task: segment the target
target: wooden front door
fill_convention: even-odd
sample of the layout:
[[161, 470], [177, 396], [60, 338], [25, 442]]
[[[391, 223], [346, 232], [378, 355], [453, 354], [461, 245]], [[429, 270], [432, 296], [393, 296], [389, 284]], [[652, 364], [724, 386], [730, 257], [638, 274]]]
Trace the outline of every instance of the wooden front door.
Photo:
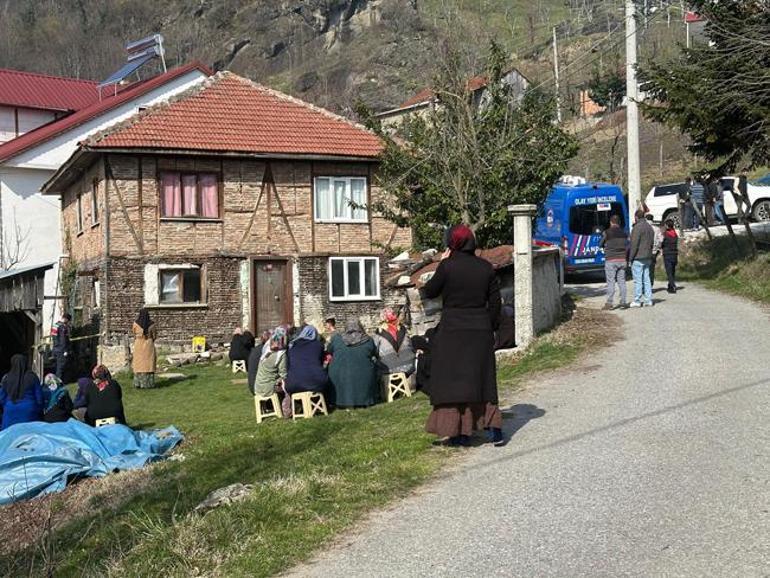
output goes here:
[[254, 301], [253, 305], [256, 336], [266, 330], [272, 329], [279, 325], [289, 323], [292, 317], [291, 304], [291, 293], [288, 264], [287, 260], [255, 260], [253, 264], [254, 280]]

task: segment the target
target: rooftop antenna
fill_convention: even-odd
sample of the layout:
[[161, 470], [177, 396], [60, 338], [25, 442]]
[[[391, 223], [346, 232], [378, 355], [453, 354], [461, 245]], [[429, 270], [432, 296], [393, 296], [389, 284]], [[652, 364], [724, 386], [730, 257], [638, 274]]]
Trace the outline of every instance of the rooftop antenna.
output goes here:
[[127, 62], [118, 70], [98, 85], [99, 97], [101, 101], [102, 95], [102, 88], [112, 86], [116, 96], [118, 85], [147, 62], [157, 57], [160, 57], [164, 74], [167, 70], [165, 59], [165, 52], [163, 46], [163, 36], [160, 34], [154, 34], [143, 39], [128, 43], [125, 48], [127, 53]]

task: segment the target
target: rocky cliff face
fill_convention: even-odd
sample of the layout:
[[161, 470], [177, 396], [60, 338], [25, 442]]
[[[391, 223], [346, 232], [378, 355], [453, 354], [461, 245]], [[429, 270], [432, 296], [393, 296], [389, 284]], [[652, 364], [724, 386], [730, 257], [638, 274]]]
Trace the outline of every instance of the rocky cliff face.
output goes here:
[[248, 2], [204, 1], [196, 7], [184, 9], [163, 28], [171, 46], [177, 49], [180, 60], [195, 56], [202, 57], [216, 69], [229, 69], [329, 107], [340, 110], [349, 107], [354, 94], [363, 93], [371, 106], [380, 107], [393, 104], [410, 90], [389, 71], [395, 51], [387, 48], [399, 45], [399, 37], [407, 28], [413, 32], [421, 28], [416, 0], [293, 0], [275, 1], [253, 0]]

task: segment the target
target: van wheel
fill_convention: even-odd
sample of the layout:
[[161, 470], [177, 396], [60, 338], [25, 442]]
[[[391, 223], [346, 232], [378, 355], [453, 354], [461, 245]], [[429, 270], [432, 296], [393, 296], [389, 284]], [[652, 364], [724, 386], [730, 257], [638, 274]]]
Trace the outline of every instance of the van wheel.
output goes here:
[[770, 199], [764, 199], [757, 202], [754, 207], [752, 213], [753, 219], [756, 221], [770, 221]]
[[679, 211], [675, 210], [671, 210], [664, 215], [662, 222], [662, 224], [665, 224], [666, 220], [671, 219], [674, 224], [674, 229], [679, 229], [681, 224], [680, 215]]

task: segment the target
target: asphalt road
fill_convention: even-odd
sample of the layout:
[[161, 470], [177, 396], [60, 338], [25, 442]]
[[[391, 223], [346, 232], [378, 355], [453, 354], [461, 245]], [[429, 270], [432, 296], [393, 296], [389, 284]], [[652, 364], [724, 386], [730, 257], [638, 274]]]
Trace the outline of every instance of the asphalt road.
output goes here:
[[[371, 518], [315, 560], [292, 571], [295, 576], [429, 577], [502, 576], [770, 576], [770, 316], [755, 305], [690, 285], [676, 295], [656, 292], [656, 307], [616, 312], [623, 320], [624, 339], [584, 360], [580, 367], [538, 379], [516, 395], [504, 427], [512, 437], [505, 448], [480, 447], [468, 450], [468, 459], [416, 495]], [[597, 286], [582, 288], [585, 295], [597, 294]], [[588, 300], [600, 306], [601, 296]]]

